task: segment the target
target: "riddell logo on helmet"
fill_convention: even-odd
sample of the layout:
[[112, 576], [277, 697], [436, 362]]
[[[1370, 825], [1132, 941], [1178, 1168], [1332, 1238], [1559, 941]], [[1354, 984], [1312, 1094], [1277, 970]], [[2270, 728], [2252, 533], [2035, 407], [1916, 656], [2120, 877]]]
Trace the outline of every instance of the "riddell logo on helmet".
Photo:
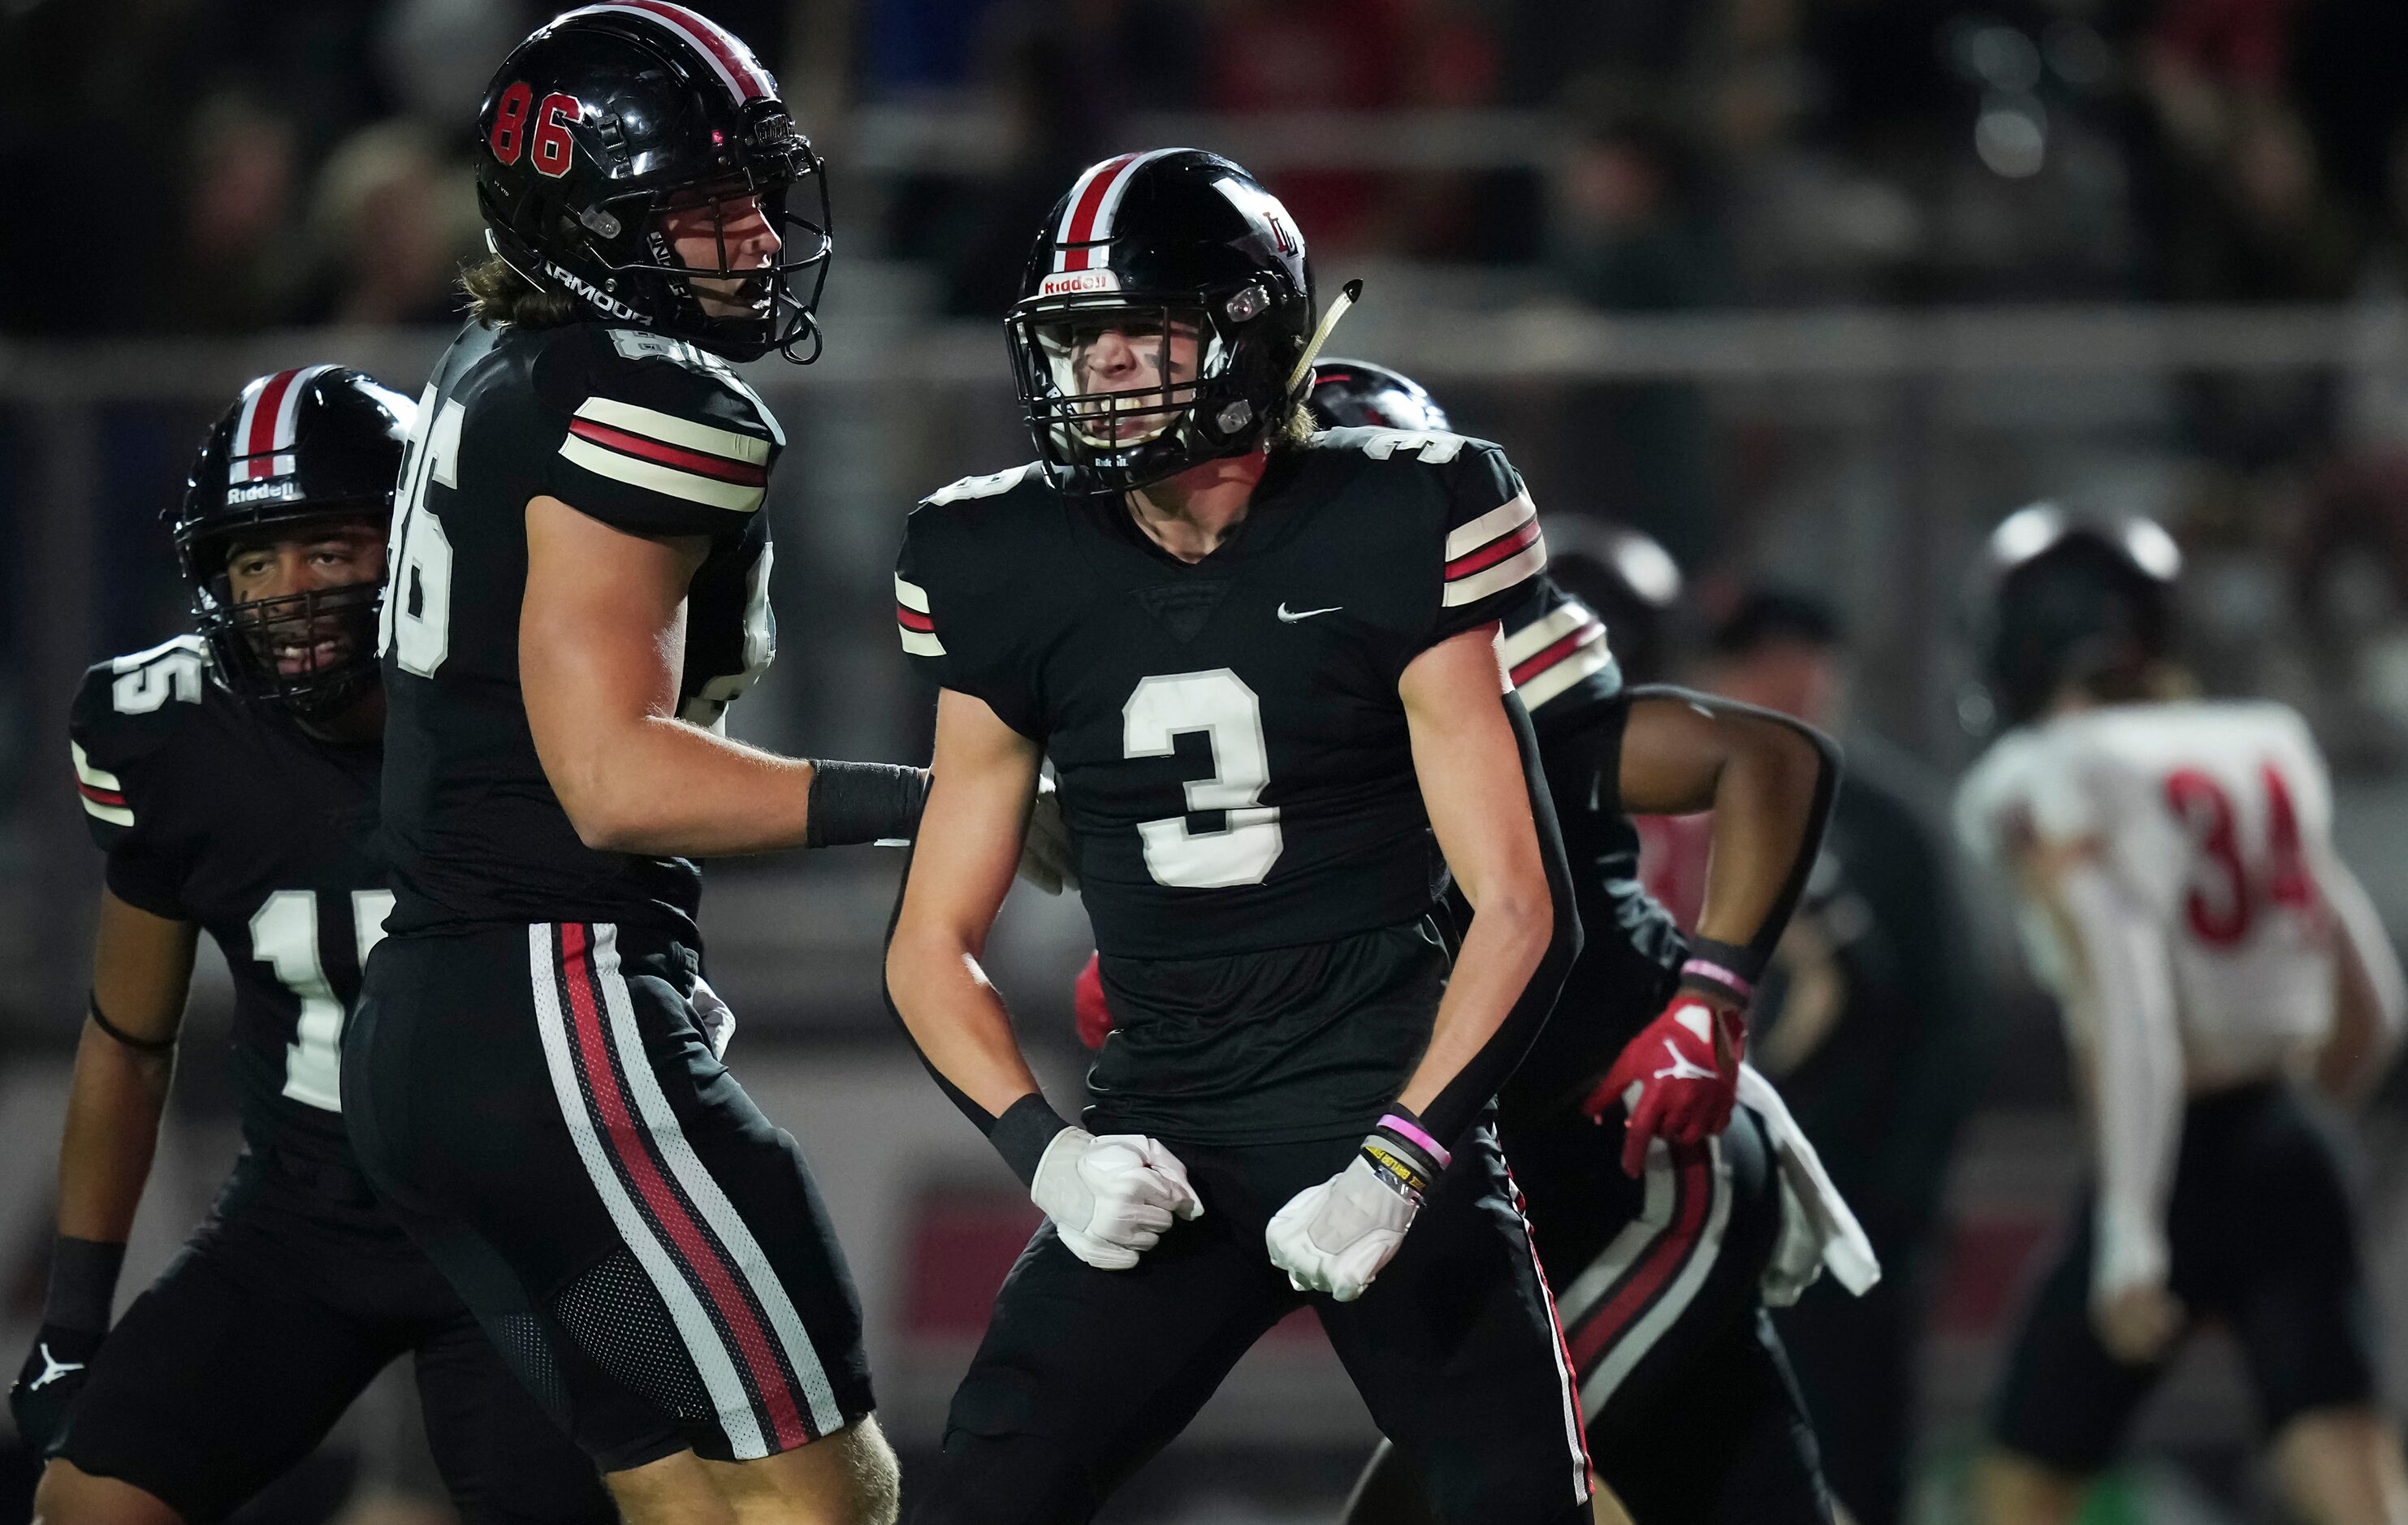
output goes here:
[[552, 262], [545, 261], [545, 271], [547, 275], [609, 315], [636, 321], [642, 321], [642, 315], [636, 309], [623, 303]]
[[301, 494], [298, 483], [288, 477], [231, 488], [225, 496], [229, 506], [268, 500], [291, 500], [299, 498]]
[[1044, 296], [1116, 291], [1121, 289], [1117, 275], [1110, 269], [1091, 269], [1070, 272], [1059, 272], [1047, 276], [1040, 283], [1039, 296]]

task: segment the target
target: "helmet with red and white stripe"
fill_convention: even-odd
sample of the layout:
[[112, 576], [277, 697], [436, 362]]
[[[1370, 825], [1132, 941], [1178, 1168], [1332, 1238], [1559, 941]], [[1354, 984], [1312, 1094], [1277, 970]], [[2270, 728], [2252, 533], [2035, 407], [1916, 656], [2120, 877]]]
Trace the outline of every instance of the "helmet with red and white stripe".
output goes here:
[[[824, 165], [781, 99], [775, 81], [744, 43], [718, 24], [670, 0], [606, 0], [560, 15], [513, 50], [491, 82], [479, 117], [478, 196], [493, 249], [537, 287], [566, 292], [600, 321], [670, 334], [740, 361], [776, 350], [805, 363], [819, 352], [815, 313], [832, 245]], [[716, 265], [689, 264], [672, 247], [663, 214], [686, 206], [712, 216], [752, 196], [783, 245], [766, 266], [732, 266], [723, 221]], [[734, 283], [746, 311], [707, 310], [695, 280]], [[799, 185], [817, 201], [810, 217], [788, 210], [788, 197]]]
[[[1040, 457], [1054, 483], [1068, 492], [1115, 492], [1162, 479], [1207, 460], [1244, 454], [1259, 446], [1301, 406], [1311, 375], [1297, 370], [1314, 324], [1316, 300], [1302, 235], [1278, 199], [1236, 163], [1203, 150], [1173, 148], [1114, 156], [1087, 168], [1049, 215], [1030, 256], [1020, 298], [1007, 321], [1020, 392]], [[1085, 386], [1081, 357], [1091, 340], [1111, 330], [1157, 349], [1144, 356], [1168, 384], [1149, 392]], [[1174, 372], [1172, 335], [1193, 335], [1198, 348], [1193, 375]]]
[[376, 622], [384, 584], [381, 578], [260, 600], [236, 601], [227, 577], [228, 551], [244, 537], [348, 520], [371, 522], [380, 533], [387, 522], [415, 405], [357, 371], [322, 363], [252, 379], [205, 437], [179, 503], [167, 516], [198, 630], [211, 646], [219, 677], [236, 693], [277, 703], [308, 719], [343, 710], [376, 680]]

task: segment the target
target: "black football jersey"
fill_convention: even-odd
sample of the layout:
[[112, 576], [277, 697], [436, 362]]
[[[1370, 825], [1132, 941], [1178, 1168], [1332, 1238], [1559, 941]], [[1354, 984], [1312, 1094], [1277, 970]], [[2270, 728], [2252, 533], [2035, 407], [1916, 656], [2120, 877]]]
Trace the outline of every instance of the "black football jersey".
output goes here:
[[72, 756], [89, 827], [107, 858], [106, 883], [122, 901], [157, 916], [198, 924], [216, 941], [231, 969], [236, 994], [231, 1061], [245, 1132], [253, 1144], [343, 1162], [349, 1155], [339, 1111], [338, 1060], [341, 1030], [359, 991], [362, 968], [394, 904], [376, 843], [380, 748], [329, 744], [303, 734], [279, 709], [239, 700], [216, 680], [204, 642], [192, 634], [92, 667], [77, 694], [70, 720]]
[[[896, 580], [903, 646], [941, 685], [980, 698], [1051, 757], [1096, 941], [1134, 1008], [1190, 1006], [1194, 961], [1325, 945], [1426, 916], [1448, 882], [1418, 788], [1398, 679], [1415, 656], [1441, 639], [1500, 618], [1545, 560], [1534, 506], [1498, 448], [1455, 435], [1354, 428], [1315, 435], [1309, 449], [1275, 456], [1241, 524], [1210, 555], [1191, 565], [1154, 546], [1116, 498], [1062, 495], [1035, 465], [953, 484], [910, 515]], [[1108, 1048], [1103, 1065], [1115, 1093], [1221, 1097], [1190, 1116], [1148, 1119], [1179, 1137], [1258, 1136], [1268, 1124], [1211, 1078], [1277, 1047], [1285, 1072], [1396, 1073], [1426, 1041], [1434, 1005], [1412, 1032], [1330, 1021], [1323, 992], [1300, 989], [1159, 1054], [1160, 1074], [1113, 1070], [1134, 1050], [1155, 1051], [1147, 1033]], [[1315, 1125], [1290, 1108], [1278, 1124], [1294, 1131]], [[1312, 1036], [1274, 1043], [1275, 1023]], [[1140, 984], [1159, 976], [1159, 1003]]]
[[1684, 948], [1675, 921], [1644, 890], [1640, 876], [1640, 841], [1617, 794], [1622, 734], [1630, 699], [1599, 617], [1541, 573], [1504, 621], [1503, 652], [1512, 678], [1532, 717], [1568, 858], [1585, 940], [1551, 1017], [1500, 1096], [1509, 1115], [1542, 1115], [1582, 1096], [1670, 996]]
[[478, 922], [587, 919], [645, 923], [692, 942], [700, 876], [691, 861], [598, 851], [581, 844], [538, 763], [518, 683], [519, 619], [528, 562], [523, 512], [530, 499], [547, 494], [614, 527], [644, 535], [707, 535], [711, 548], [690, 586], [681, 697], [685, 719], [712, 725], [769, 663], [776, 641], [767, 591], [772, 548], [760, 505], [783, 436], [769, 410], [724, 361], [681, 340], [584, 322], [540, 330], [466, 328], [447, 354], [423, 398], [396, 497], [392, 555], [394, 571], [380, 644], [389, 705], [384, 816], [396, 895], [395, 934]]

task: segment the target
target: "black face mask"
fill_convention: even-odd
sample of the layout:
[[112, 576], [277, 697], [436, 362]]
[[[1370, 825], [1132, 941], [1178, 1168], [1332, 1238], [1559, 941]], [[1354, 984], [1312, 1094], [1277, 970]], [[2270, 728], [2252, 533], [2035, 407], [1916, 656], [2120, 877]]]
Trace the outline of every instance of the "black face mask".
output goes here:
[[211, 648], [222, 682], [238, 696], [273, 705], [304, 720], [326, 720], [347, 710], [379, 681], [378, 622], [385, 586], [380, 581], [351, 583], [265, 599], [234, 601], [221, 575], [195, 603], [195, 623]]

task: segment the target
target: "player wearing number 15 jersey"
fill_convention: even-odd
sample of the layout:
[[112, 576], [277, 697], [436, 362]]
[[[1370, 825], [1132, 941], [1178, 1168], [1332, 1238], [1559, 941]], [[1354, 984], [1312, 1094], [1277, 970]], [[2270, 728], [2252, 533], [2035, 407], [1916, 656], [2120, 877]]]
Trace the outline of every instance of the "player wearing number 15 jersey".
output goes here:
[[[320, 363], [255, 379], [206, 438], [174, 527], [201, 632], [93, 668], [70, 721], [79, 791], [107, 866], [93, 993], [70, 1095], [49, 1307], [11, 1405], [27, 1443], [50, 1451], [36, 1513], [50, 1521], [221, 1518], [308, 1453], [383, 1365], [412, 1351], [436, 1460], [467, 1521], [609, 1519], [610, 1508], [589, 1465], [517, 1384], [451, 1288], [371, 1197], [354, 1166], [337, 1098], [337, 1038], [393, 900], [374, 840], [383, 707], [371, 651], [390, 500], [408, 405], [357, 372]], [[198, 932], [217, 943], [234, 977], [232, 1067], [246, 1147], [208, 1219], [167, 1271], [110, 1331], [111, 1294], [164, 1105]]]
[[2298, 714], [2277, 704], [2169, 698], [2173, 542], [2147, 520], [2083, 520], [2043, 504], [2010, 516], [1991, 537], [1988, 682], [2012, 728], [1978, 762], [1958, 792], [1959, 829], [1975, 854], [2014, 877], [2029, 959], [2060, 1001], [2097, 1147], [2095, 1177], [2024, 1318], [1994, 1413], [1995, 1450], [1980, 1478], [1987, 1519], [2000, 1525], [2069, 1521], [2192, 1318], [2220, 1317], [2242, 1343], [2294, 1510], [2302, 1518], [2368, 1525], [2398, 1519], [2408, 1497], [2398, 1441], [2380, 1416], [2356, 1220], [2330, 1132], [2294, 1076], [2311, 1072], [2337, 1097], [2362, 1093], [2398, 1040], [2404, 1007], [2401, 970], [2367, 896], [2333, 849], [2330, 790], [2323, 762]]
[[[896, 578], [901, 641], [939, 687], [934, 785], [887, 960], [892, 1002], [939, 1082], [996, 1145], [1048, 1216], [999, 1296], [986, 1337], [952, 1404], [941, 1463], [914, 1505], [919, 1521], [1078, 1521], [1182, 1427], [1254, 1339], [1290, 1310], [1312, 1306], [1382, 1428], [1421, 1466], [1441, 1518], [1487, 1525], [1551, 1525], [1586, 1518], [1587, 1465], [1560, 1336], [1488, 1116], [1494, 1091], [1532, 1039], [1579, 945], [1568, 878], [1526, 722], [1496, 655], [1497, 620], [1545, 560], [1531, 498], [1497, 448], [1450, 434], [1307, 430], [1299, 418], [1316, 326], [1301, 238], [1282, 206], [1238, 164], [1189, 149], [1108, 159], [1082, 176], [1039, 235], [1010, 332], [1040, 462], [939, 492], [910, 517]], [[1009, 878], [1041, 757], [1051, 757], [1121, 1032], [1094, 1070], [1085, 1128], [1066, 1125], [1037, 1089], [976, 958]], [[1437, 923], [1450, 864], [1476, 910], [1459, 938]]]
[[894, 1462], [874, 1423], [857, 1299], [803, 1157], [720, 1062], [731, 1019], [705, 979], [695, 858], [908, 835], [924, 783], [920, 769], [781, 759], [727, 738], [719, 720], [771, 660], [767, 482], [784, 440], [775, 418], [728, 363], [807, 341], [825, 230], [785, 208], [823, 184], [821, 163], [749, 50], [710, 21], [664, 0], [609, 0], [560, 17], [520, 45], [493, 78], [480, 124], [479, 189], [494, 258], [468, 278], [477, 311], [429, 382], [400, 482], [382, 650], [391, 717], [382, 804], [397, 905], [346, 1043], [345, 1105], [369, 1178], [482, 1319], [494, 1342], [595, 1461], [633, 1522], [762, 1511], [796, 1521], [875, 1525], [894, 1518]]

